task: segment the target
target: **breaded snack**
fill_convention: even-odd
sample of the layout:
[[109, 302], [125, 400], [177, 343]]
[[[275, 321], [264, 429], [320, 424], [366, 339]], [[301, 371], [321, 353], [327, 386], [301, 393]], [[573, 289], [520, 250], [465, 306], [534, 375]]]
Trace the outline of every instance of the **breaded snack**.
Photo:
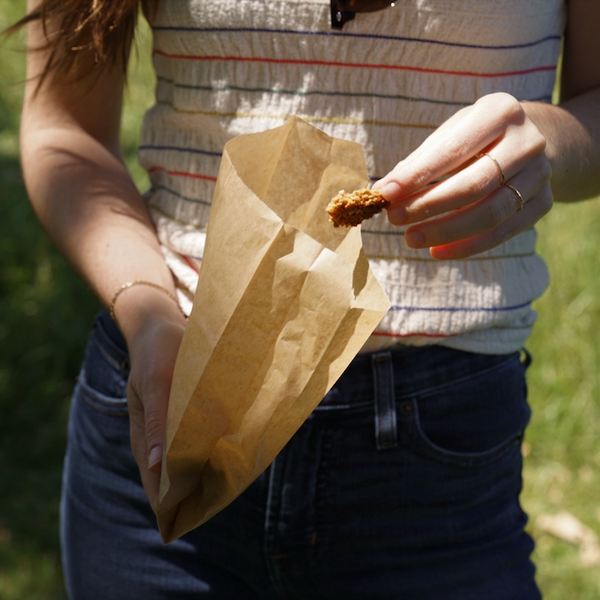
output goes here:
[[344, 227], [357, 226], [364, 220], [370, 218], [379, 213], [389, 206], [389, 201], [385, 200], [380, 191], [375, 191], [368, 189], [360, 189], [348, 194], [342, 190], [331, 200], [326, 209], [330, 217], [330, 221], [337, 227], [344, 226]]

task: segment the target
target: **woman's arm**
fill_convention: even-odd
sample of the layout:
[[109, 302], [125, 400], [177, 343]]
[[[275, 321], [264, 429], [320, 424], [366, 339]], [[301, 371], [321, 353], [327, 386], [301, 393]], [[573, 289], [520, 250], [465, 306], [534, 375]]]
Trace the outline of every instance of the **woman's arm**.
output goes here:
[[[532, 102], [520, 102], [506, 94], [491, 94], [457, 113], [438, 129], [414, 152], [399, 164], [376, 185], [392, 203], [388, 211], [389, 220], [396, 225], [411, 225], [406, 232], [407, 245], [416, 248], [428, 248], [435, 258], [462, 258], [490, 249], [532, 226], [551, 209], [553, 198], [559, 201], [580, 200], [600, 195], [600, 38], [593, 29], [600, 20], [600, 3], [596, 0], [570, 0], [561, 82], [561, 104], [557, 106]], [[517, 190], [525, 204], [521, 207], [520, 197], [509, 187], [500, 185], [503, 175], [508, 184]]]
[[[47, 59], [44, 51], [29, 51], [28, 56], [28, 73], [21, 127], [21, 147], [24, 178], [32, 204], [42, 224], [59, 249], [106, 307], [122, 284], [134, 280], [151, 281], [174, 293], [174, 282], [164, 260], [144, 202], [128, 174], [120, 155], [119, 132], [124, 79], [123, 65], [114, 65], [75, 84], [58, 84], [47, 77], [38, 89], [39, 75]], [[163, 293], [149, 286], [135, 286], [122, 293], [115, 306], [115, 315], [128, 343], [131, 359], [131, 372], [128, 393], [132, 426], [132, 446], [149, 497], [152, 502], [158, 490], [158, 473], [162, 451], [167, 401], [174, 362], [186, 321], [174, 301]], [[43, 37], [40, 23], [28, 25], [28, 42], [34, 49]]]
[[553, 170], [551, 183], [555, 201], [566, 202], [588, 199], [600, 195], [600, 37], [597, 32], [600, 21], [600, 3], [596, 0], [569, 0], [567, 29], [564, 44], [560, 84], [560, 103], [558, 107], [535, 103], [523, 105], [527, 113], [545, 135], [547, 142], [546, 152]]

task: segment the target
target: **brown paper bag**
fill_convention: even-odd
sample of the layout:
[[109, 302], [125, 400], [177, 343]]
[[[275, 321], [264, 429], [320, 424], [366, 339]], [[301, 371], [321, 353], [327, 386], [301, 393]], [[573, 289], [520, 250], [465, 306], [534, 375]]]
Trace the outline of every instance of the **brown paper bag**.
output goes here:
[[155, 507], [162, 538], [166, 544], [205, 522], [232, 501], [264, 471], [344, 371], [389, 308], [389, 302], [371, 272], [361, 244], [360, 228], [333, 228], [324, 207], [340, 189], [352, 190], [367, 185], [367, 175], [362, 146], [330, 137], [300, 119], [292, 118], [284, 126], [264, 132], [237, 137], [225, 146], [212, 206], [202, 267], [192, 311], [177, 360], [170, 399], [160, 493]]

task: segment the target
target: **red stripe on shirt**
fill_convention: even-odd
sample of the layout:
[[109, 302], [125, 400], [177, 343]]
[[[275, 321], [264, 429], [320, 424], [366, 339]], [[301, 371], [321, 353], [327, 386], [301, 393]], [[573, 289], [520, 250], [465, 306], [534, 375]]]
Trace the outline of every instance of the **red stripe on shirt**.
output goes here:
[[199, 270], [192, 262], [188, 257], [184, 255], [180, 255], [190, 268], [199, 274]]
[[206, 61], [231, 61], [284, 64], [360, 68], [365, 69], [383, 69], [402, 70], [425, 73], [475, 77], [485, 77], [489, 78], [498, 77], [506, 77], [529, 74], [537, 72], [548, 71], [553, 71], [557, 68], [553, 65], [543, 66], [527, 69], [515, 71], [494, 73], [480, 73], [445, 70], [400, 65], [380, 64], [347, 63], [328, 61], [314, 61], [295, 59], [260, 58], [252, 57], [214, 56], [201, 56], [174, 54], [169, 54], [160, 50], [154, 50], [154, 54], [166, 57], [172, 59]]
[[148, 173], [159, 171], [165, 172], [169, 175], [174, 176], [178, 176], [192, 178], [216, 182], [216, 177], [186, 172], [174, 171], [168, 170], [161, 167], [152, 167], [148, 169]]

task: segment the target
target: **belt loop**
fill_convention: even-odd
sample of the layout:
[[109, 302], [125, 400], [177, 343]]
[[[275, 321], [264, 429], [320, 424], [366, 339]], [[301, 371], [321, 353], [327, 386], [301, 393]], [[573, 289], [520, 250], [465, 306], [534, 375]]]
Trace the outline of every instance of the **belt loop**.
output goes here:
[[532, 361], [532, 356], [529, 352], [524, 346], [521, 350], [521, 354], [520, 359], [524, 369], [526, 369], [531, 365]]
[[388, 449], [397, 446], [397, 427], [394, 384], [393, 365], [390, 351], [372, 354], [372, 365], [374, 384], [375, 437], [378, 450]]

